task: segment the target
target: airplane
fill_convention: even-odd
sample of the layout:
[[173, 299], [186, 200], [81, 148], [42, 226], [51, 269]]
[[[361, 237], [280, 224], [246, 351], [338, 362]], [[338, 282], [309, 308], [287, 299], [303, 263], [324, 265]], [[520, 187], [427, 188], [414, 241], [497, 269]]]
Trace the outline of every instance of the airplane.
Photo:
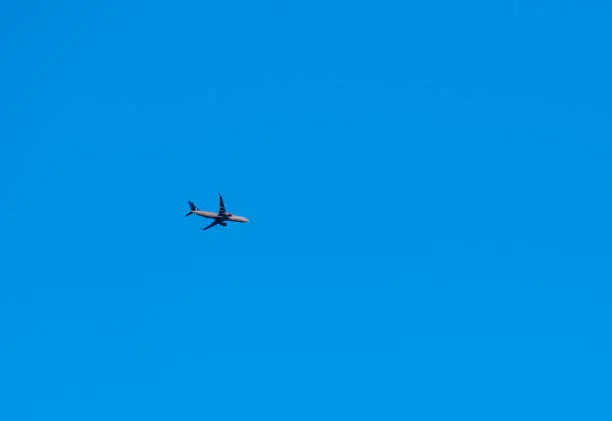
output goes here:
[[205, 227], [201, 228], [202, 230], [206, 230], [216, 225], [227, 226], [227, 221], [243, 223], [250, 222], [247, 218], [241, 216], [237, 216], [226, 212], [224, 202], [222, 197], [218, 192], [220, 201], [219, 210], [217, 213], [208, 211], [202, 211], [198, 209], [192, 201], [187, 201], [190, 207], [190, 211], [184, 216], [189, 216], [193, 214], [201, 216], [206, 218], [215, 219], [212, 223]]

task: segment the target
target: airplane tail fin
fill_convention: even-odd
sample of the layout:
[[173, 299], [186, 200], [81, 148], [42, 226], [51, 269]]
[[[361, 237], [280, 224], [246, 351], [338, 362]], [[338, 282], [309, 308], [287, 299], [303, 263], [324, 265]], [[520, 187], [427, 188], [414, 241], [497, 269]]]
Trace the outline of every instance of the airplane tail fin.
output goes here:
[[188, 201], [189, 207], [190, 205], [190, 211], [184, 216], [188, 216], [192, 214], [193, 212], [198, 210], [194, 203], [190, 201]]

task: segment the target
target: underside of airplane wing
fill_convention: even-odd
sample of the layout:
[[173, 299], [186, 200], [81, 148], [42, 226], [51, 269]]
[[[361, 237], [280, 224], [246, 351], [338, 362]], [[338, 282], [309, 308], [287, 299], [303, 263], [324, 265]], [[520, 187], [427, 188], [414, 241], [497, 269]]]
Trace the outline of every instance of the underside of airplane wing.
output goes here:
[[223, 214], [226, 213], [224, 202], [222, 197], [219, 193], [219, 202], [220, 200], [219, 209], [219, 214]]
[[206, 230], [220, 223], [219, 222], [219, 221], [215, 219], [212, 223], [207, 226], [203, 228], [200, 229], [205, 230]]

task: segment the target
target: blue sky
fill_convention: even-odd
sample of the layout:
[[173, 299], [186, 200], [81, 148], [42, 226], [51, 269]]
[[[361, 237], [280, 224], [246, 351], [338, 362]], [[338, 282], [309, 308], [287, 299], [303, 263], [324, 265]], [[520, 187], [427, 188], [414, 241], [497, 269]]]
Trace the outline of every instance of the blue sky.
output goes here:
[[[0, 418], [9, 420], [326, 419], [509, 419], [610, 419], [612, 337], [610, 333], [612, 116], [609, 47], [612, 6], [602, 1], [347, 2], [69, 1], [3, 0], [0, 13]], [[200, 232], [206, 221], [184, 217], [188, 198], [204, 209], [216, 209], [216, 191], [224, 194], [229, 211], [249, 217], [252, 223]]]

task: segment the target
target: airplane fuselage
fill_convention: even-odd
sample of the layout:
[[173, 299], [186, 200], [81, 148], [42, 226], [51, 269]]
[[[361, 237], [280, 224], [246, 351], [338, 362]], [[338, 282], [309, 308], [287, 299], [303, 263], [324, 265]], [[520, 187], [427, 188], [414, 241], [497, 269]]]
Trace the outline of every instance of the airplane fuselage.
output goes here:
[[192, 212], [194, 214], [207, 218], [218, 220], [219, 222], [223, 222], [227, 221], [243, 223], [250, 222], [247, 218], [240, 216], [234, 215], [229, 213], [221, 214], [214, 212], [197, 210]]

